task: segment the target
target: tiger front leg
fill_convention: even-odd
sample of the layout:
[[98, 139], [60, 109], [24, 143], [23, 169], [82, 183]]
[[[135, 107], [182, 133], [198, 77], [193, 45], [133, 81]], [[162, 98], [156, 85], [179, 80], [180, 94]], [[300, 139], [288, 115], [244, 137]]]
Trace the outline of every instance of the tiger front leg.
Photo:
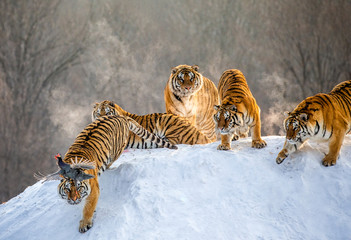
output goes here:
[[233, 134], [221, 134], [221, 143], [222, 144], [218, 145], [217, 150], [230, 150], [231, 148], [231, 139], [233, 138]]
[[96, 207], [100, 193], [99, 189], [99, 185], [95, 177], [94, 179], [90, 180], [91, 188], [91, 192], [87, 198], [85, 204], [83, 211], [83, 216], [82, 220], [80, 220], [79, 228], [79, 232], [83, 233], [89, 230], [93, 225], [93, 215], [96, 208]]
[[323, 159], [322, 162], [325, 167], [326, 165], [326, 167], [335, 165], [340, 152], [340, 149], [342, 145], [345, 134], [345, 131], [339, 131], [334, 133], [329, 142], [329, 151]]
[[286, 139], [284, 145], [284, 146], [282, 150], [279, 153], [276, 159], [276, 163], [279, 164], [281, 164], [289, 155], [297, 150], [297, 149], [303, 144], [299, 142], [293, 143], [289, 143]]

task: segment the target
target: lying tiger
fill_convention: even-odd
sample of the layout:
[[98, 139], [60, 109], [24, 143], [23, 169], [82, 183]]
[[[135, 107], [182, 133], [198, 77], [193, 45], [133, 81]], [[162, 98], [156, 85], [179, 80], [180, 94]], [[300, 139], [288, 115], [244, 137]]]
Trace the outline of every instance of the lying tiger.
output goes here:
[[218, 137], [215, 132], [215, 126], [212, 117], [214, 113], [213, 106], [219, 103], [217, 88], [213, 82], [199, 73], [199, 66], [180, 65], [172, 69], [172, 70], [164, 91], [164, 96], [166, 107], [166, 112], [172, 114], [184, 117], [188, 120], [200, 131], [204, 134], [212, 141], [216, 141]]
[[287, 112], [288, 116], [284, 121], [284, 128], [286, 131], [286, 140], [283, 148], [278, 155], [275, 161], [279, 164], [283, 162], [289, 155], [301, 147], [303, 143], [310, 139], [320, 141], [327, 141], [329, 144], [329, 151], [323, 159], [322, 162], [324, 166], [331, 166], [336, 164], [345, 135], [350, 132], [351, 128], [351, 80], [348, 80], [336, 85], [329, 94], [320, 93], [311, 97], [309, 97], [302, 101], [292, 112]]
[[[118, 105], [110, 101], [106, 100], [95, 104], [92, 114], [92, 121], [104, 115], [117, 115], [126, 116], [132, 118], [147, 130], [159, 137], [168, 141], [172, 144], [187, 144], [191, 145], [198, 144], [205, 144], [213, 142], [199, 131], [184, 118], [171, 114], [157, 113], [149, 114], [141, 116], [127, 112]], [[129, 137], [127, 148], [154, 148], [159, 146], [151, 143], [146, 143], [139, 137], [132, 133]]]
[[251, 92], [244, 76], [241, 71], [235, 69], [231, 69], [223, 72], [219, 82], [218, 88], [221, 105], [215, 105], [214, 108], [216, 111], [214, 115], [214, 120], [216, 127], [216, 131], [221, 134], [221, 143], [217, 149], [220, 150], [227, 150], [231, 149], [231, 141], [236, 140], [240, 137], [247, 137], [250, 129], [252, 129], [252, 147], [257, 148], [262, 148], [266, 146], [266, 142], [261, 137], [261, 132], [260, 109], [256, 102], [256, 101]]
[[55, 173], [45, 176], [36, 176], [44, 181], [49, 180], [61, 179], [61, 183], [58, 186], [59, 195], [70, 204], [79, 204], [86, 196], [86, 200], [83, 212], [83, 217], [79, 225], [79, 230], [81, 233], [85, 232], [93, 226], [93, 215], [96, 207], [100, 192], [99, 188], [98, 175], [107, 168], [109, 168], [112, 164], [121, 154], [128, 143], [130, 131], [137, 135], [144, 140], [160, 147], [166, 147], [172, 149], [177, 149], [177, 147], [152, 134], [143, 128], [136, 122], [132, 119], [124, 116], [104, 116], [89, 124], [77, 137], [72, 145], [68, 150], [63, 160], [57, 154], [58, 165], [60, 169]]

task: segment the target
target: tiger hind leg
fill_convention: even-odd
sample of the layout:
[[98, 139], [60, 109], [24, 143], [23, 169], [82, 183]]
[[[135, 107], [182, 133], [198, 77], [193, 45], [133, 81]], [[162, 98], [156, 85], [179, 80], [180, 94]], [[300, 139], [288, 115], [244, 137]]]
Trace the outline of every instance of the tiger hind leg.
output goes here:
[[129, 118], [127, 118], [129, 122], [129, 130], [133, 132], [136, 135], [145, 140], [143, 141], [146, 142], [150, 144], [150, 145], [153, 143], [157, 145], [159, 147], [165, 147], [171, 149], [178, 149], [178, 147], [165, 140], [164, 138], [161, 138], [154, 134], [148, 131], [144, 128], [138, 123], [133, 119]]

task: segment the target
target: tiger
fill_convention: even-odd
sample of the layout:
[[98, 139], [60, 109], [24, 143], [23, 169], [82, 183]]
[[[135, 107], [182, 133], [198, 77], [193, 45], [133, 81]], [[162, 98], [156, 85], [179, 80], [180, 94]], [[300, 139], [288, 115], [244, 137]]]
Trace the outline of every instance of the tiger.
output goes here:
[[252, 94], [246, 81], [245, 77], [241, 71], [236, 69], [230, 69], [223, 72], [220, 78], [218, 86], [220, 105], [215, 105], [214, 108], [216, 112], [213, 116], [215, 124], [216, 132], [221, 135], [221, 144], [216, 148], [219, 150], [231, 150], [231, 141], [236, 140], [240, 137], [247, 137], [251, 128], [252, 142], [252, 147], [257, 148], [264, 148], [267, 144], [261, 137], [261, 132], [260, 109], [256, 102], [256, 101]]
[[86, 201], [83, 210], [83, 216], [79, 224], [79, 232], [83, 233], [90, 229], [93, 225], [93, 216], [97, 203], [100, 194], [98, 176], [106, 169], [110, 167], [113, 163], [121, 154], [127, 145], [130, 131], [142, 138], [155, 144], [161, 147], [166, 147], [172, 149], [177, 149], [177, 147], [150, 133], [131, 118], [123, 116], [103, 116], [88, 125], [77, 137], [74, 142], [70, 147], [62, 160], [61, 155], [56, 155], [59, 167], [59, 171], [46, 176], [36, 175], [36, 178], [43, 181], [61, 179], [58, 189], [59, 195], [69, 203], [73, 205], [78, 204], [86, 197]]
[[[118, 105], [111, 101], [106, 100], [99, 103], [95, 103], [92, 113], [92, 119], [93, 121], [102, 116], [107, 115], [117, 115], [126, 116], [132, 118], [148, 131], [165, 140], [170, 142], [172, 144], [187, 144], [191, 145], [198, 144], [205, 144], [213, 142], [194, 127], [188, 120], [173, 114], [157, 113], [149, 114], [141, 116], [127, 112]], [[152, 143], [147, 144], [145, 141], [135, 134], [131, 133], [126, 148], [154, 148], [159, 146]]]
[[179, 65], [172, 70], [164, 91], [164, 97], [166, 109], [166, 113], [182, 116], [189, 120], [196, 128], [208, 137], [212, 141], [216, 141], [218, 136], [216, 136], [214, 123], [212, 119], [214, 112], [211, 106], [219, 104], [218, 93], [216, 86], [211, 80], [203, 76], [199, 71], [199, 67], [196, 65], [192, 66], [186, 65]]
[[297, 107], [291, 112], [286, 112], [287, 117], [284, 121], [284, 128], [286, 132], [286, 139], [283, 148], [279, 153], [276, 159], [276, 163], [280, 164], [292, 153], [298, 150], [307, 140], [311, 139], [315, 141], [323, 141], [328, 143], [329, 147], [329, 151], [322, 160], [322, 164], [327, 167], [335, 165], [345, 136], [351, 129], [351, 79], [340, 83], [334, 87], [329, 94], [323, 93], [319, 93], [313, 96], [307, 98], [297, 105]]

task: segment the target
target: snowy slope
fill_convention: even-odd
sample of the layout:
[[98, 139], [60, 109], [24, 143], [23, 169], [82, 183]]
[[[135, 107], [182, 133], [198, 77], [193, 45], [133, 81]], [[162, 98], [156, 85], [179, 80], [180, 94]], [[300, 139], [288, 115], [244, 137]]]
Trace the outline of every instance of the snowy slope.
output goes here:
[[103, 173], [100, 178], [101, 194], [95, 215], [93, 228], [84, 234], [78, 233], [78, 224], [82, 214], [83, 204], [73, 206], [60, 199], [56, 191], [57, 181], [43, 183], [39, 182], [28, 188], [21, 194], [0, 206], [0, 239], [180, 239], [342, 239], [351, 239], [351, 136], [346, 137], [337, 165], [329, 168], [322, 166], [321, 160], [327, 150], [326, 145], [306, 144], [301, 151], [291, 155], [283, 164], [277, 166], [275, 159], [283, 144], [285, 138], [276, 136], [264, 137], [269, 145], [264, 149], [251, 149], [251, 138], [236, 141], [232, 146], [234, 151], [216, 151], [218, 142], [209, 145], [197, 146], [180, 145], [178, 150], [159, 149], [147, 150], [128, 150], [116, 161], [111, 169]]

